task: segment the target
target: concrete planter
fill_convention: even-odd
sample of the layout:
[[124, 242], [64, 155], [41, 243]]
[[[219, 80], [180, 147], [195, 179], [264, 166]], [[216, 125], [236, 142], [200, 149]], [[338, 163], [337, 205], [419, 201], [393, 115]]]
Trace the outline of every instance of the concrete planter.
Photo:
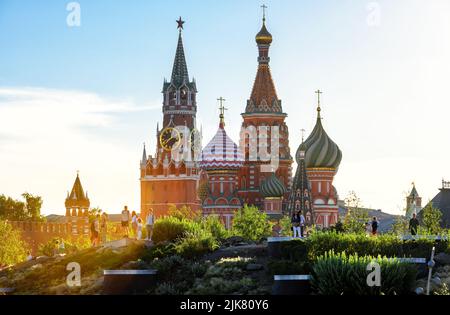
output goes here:
[[110, 295], [123, 295], [140, 294], [144, 294], [156, 284], [157, 276], [157, 270], [104, 270], [103, 294]]
[[284, 242], [288, 242], [296, 239], [292, 237], [269, 237], [267, 240], [267, 245], [269, 257], [274, 258], [280, 258], [281, 256], [281, 244]]
[[274, 275], [274, 282], [272, 290], [272, 295], [311, 295], [311, 282], [310, 284], [311, 276], [309, 275]]

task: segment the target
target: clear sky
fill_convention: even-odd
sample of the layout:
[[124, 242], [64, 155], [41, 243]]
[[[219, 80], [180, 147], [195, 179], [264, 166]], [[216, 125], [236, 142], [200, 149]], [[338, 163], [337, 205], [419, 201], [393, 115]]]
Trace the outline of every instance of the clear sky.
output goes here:
[[[77, 169], [93, 206], [99, 206], [109, 212], [117, 212], [126, 204], [135, 209], [140, 208], [139, 163], [144, 141], [150, 155], [156, 146], [155, 126], [161, 120], [162, 86], [164, 77], [170, 77], [177, 40], [176, 19], [181, 15], [185, 21], [184, 44], [190, 76], [196, 78], [198, 89], [198, 121], [204, 128], [204, 145], [215, 132], [218, 124], [217, 96], [227, 98], [227, 131], [237, 143], [241, 119], [256, 74], [257, 52], [254, 37], [261, 27], [261, 1], [151, 0], [80, 0], [81, 26], [72, 28], [67, 25], [67, 1], [57, 0], [26, 1], [0, 0], [0, 192], [16, 198], [26, 191], [44, 197], [43, 214], [64, 213], [64, 200], [73, 183]], [[300, 129], [311, 131], [315, 122], [315, 90], [322, 89], [323, 123], [327, 132], [343, 151], [343, 160], [334, 183], [342, 199], [353, 189], [365, 205], [396, 214], [402, 209], [405, 195], [414, 180], [424, 203], [437, 193], [443, 177], [450, 180], [450, 108], [450, 1], [446, 0], [303, 0], [267, 0], [267, 25], [274, 38], [270, 53], [272, 74], [286, 113], [292, 153], [296, 151], [301, 139]]]

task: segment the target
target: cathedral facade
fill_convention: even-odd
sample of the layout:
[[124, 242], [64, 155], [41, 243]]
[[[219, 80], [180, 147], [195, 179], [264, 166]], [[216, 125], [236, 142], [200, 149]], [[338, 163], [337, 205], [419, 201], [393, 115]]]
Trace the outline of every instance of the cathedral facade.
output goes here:
[[223, 103], [220, 108], [219, 126], [215, 135], [202, 150], [201, 145], [201, 133], [196, 129], [197, 91], [195, 80], [189, 79], [182, 38], [183, 20], [177, 20], [179, 32], [178, 42], [171, 79], [163, 84], [163, 126], [156, 129], [157, 145], [155, 154], [147, 156], [145, 146], [140, 164], [141, 200], [141, 213], [146, 214], [149, 209], [153, 209], [157, 217], [166, 214], [170, 206], [187, 206], [194, 210], [201, 210], [204, 216], [218, 215], [227, 227], [231, 226], [234, 212], [246, 204], [256, 206], [274, 219], [297, 212], [303, 213], [309, 225], [327, 227], [336, 223], [338, 219], [338, 197], [333, 181], [342, 157], [341, 151], [324, 130], [320, 113], [320, 90], [316, 126], [309, 137], [298, 148], [296, 156], [297, 169], [294, 177], [292, 173], [293, 159], [290, 152], [288, 127], [285, 121], [287, 114], [283, 111], [282, 103], [277, 94], [269, 65], [270, 61], [269, 51], [273, 38], [266, 26], [266, 19], [264, 14], [261, 28], [255, 37], [258, 50], [258, 63], [256, 76], [250, 96], [242, 114], [242, 126], [238, 145], [226, 134]]

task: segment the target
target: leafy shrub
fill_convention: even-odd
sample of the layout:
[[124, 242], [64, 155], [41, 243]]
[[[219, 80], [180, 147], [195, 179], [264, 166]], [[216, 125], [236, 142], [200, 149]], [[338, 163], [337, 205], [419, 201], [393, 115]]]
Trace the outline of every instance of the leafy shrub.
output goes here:
[[168, 243], [166, 244], [157, 244], [146, 250], [146, 251], [141, 258], [145, 261], [150, 262], [157, 258], [160, 259], [162, 258], [171, 256], [176, 254], [175, 244], [173, 243]]
[[438, 289], [433, 292], [433, 295], [446, 295], [446, 296], [450, 295], [450, 290], [447, 285], [446, 283], [443, 283]]
[[190, 209], [192, 208], [185, 206], [180, 207], [182, 208], [178, 208], [174, 205], [173, 205], [169, 207], [168, 215], [172, 217], [178, 218], [180, 220], [184, 219], [196, 221], [200, 219], [201, 219], [201, 212], [202, 211], [198, 210], [195, 211]]
[[272, 232], [272, 223], [269, 221], [266, 213], [260, 211], [257, 207], [244, 205], [245, 206], [236, 212], [233, 221], [233, 229], [235, 234], [243, 237], [246, 239], [254, 241], [258, 241], [265, 237], [271, 236]]
[[214, 295], [225, 294], [248, 294], [249, 292], [253, 292], [258, 289], [258, 284], [252, 279], [245, 276], [245, 268], [249, 262], [254, 260], [251, 258], [247, 258], [238, 257], [234, 258], [223, 258], [214, 264], [209, 266], [203, 276], [196, 279], [194, 284], [191, 289], [186, 292], [186, 294]]
[[197, 222], [184, 218], [179, 218], [171, 216], [167, 216], [157, 220], [154, 225], [153, 235], [152, 238], [155, 243], [172, 242], [176, 241], [182, 237], [188, 232], [193, 232], [197, 230], [201, 229], [201, 225]]
[[[337, 254], [331, 251], [320, 257], [319, 256], [313, 266], [313, 273], [312, 286], [314, 291], [321, 295], [378, 295], [383, 294], [387, 295], [400, 294], [409, 294], [414, 286], [417, 270], [415, 266], [407, 263], [401, 263], [397, 260], [389, 260], [385, 257], [378, 256], [377, 258], [370, 256], [346, 255], [345, 253]], [[367, 285], [367, 277], [371, 271], [367, 271], [367, 267], [371, 262], [375, 262], [379, 264], [381, 268], [381, 287]]]
[[283, 242], [279, 244], [281, 254], [280, 259], [294, 261], [305, 261], [313, 263], [317, 257], [323, 255], [331, 250], [338, 252], [344, 252], [349, 255], [357, 254], [361, 256], [368, 256], [407, 257], [429, 258], [433, 247], [437, 248], [435, 253], [444, 252], [450, 253], [450, 245], [449, 241], [438, 241], [422, 239], [404, 241], [392, 234], [385, 234], [375, 237], [368, 236], [361, 234], [338, 233], [329, 231], [330, 232], [315, 232], [307, 239], [303, 239], [293, 240], [289, 242]]
[[204, 218], [201, 222], [202, 228], [208, 231], [212, 234], [212, 236], [218, 240], [223, 240], [229, 237], [231, 233], [226, 229], [224, 225], [219, 219], [217, 216], [211, 215], [213, 216], [208, 216]]
[[292, 229], [291, 219], [288, 217], [290, 216], [283, 216], [282, 220], [281, 218], [279, 222], [279, 223], [281, 230], [281, 236], [291, 236], [293, 235], [292, 231], [291, 227]]
[[202, 264], [193, 262], [178, 255], [174, 255], [160, 259], [156, 259], [151, 263], [151, 267], [158, 270], [158, 275], [160, 279], [161, 283], [155, 290], [154, 294], [166, 294], [175, 295], [182, 294], [187, 291], [193, 286], [195, 279], [203, 276], [209, 266], [208, 262]]
[[[40, 244], [38, 248], [38, 254], [48, 256], [50, 257], [57, 253], [72, 254], [84, 249], [91, 247], [91, 243], [89, 239], [85, 237], [71, 238], [67, 239], [59, 238], [55, 237], [46, 243]], [[60, 249], [59, 247], [62, 241], [64, 244], [64, 249]]]
[[220, 247], [218, 242], [209, 231], [198, 229], [191, 232], [187, 232], [183, 238], [179, 239], [175, 246], [175, 249], [178, 254], [184, 257], [192, 258], [200, 256], [215, 250]]
[[2, 240], [0, 243], [0, 267], [3, 266], [15, 264], [19, 262], [24, 261], [27, 255], [28, 246], [23, 240], [22, 242], [20, 231], [15, 229], [8, 223], [4, 221], [0, 221], [0, 233]]
[[353, 254], [377, 256], [380, 255], [390, 257], [429, 257], [433, 246], [436, 246], [436, 252], [447, 252], [449, 244], [448, 241], [435, 242], [434, 240], [422, 239], [404, 241], [392, 234], [385, 234], [373, 237], [362, 234], [352, 234], [348, 233], [344, 234], [333, 232], [320, 232], [312, 234], [305, 243], [308, 253], [309, 258], [313, 259], [331, 250], [338, 252], [345, 252], [348, 254]]

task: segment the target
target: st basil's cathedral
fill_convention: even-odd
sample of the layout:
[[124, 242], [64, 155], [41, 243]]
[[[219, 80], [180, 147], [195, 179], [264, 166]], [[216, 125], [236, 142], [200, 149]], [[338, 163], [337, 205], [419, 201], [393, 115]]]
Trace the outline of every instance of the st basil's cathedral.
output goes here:
[[[197, 104], [196, 99], [197, 89], [195, 79], [190, 79], [184, 51], [182, 34], [184, 23], [181, 18], [177, 21], [179, 30], [177, 47], [170, 81], [165, 81], [163, 85], [163, 123], [156, 128], [157, 145], [154, 155], [147, 155], [145, 145], [140, 163], [141, 212], [144, 217], [151, 208], [157, 217], [166, 215], [170, 206], [186, 206], [195, 211], [201, 211], [204, 216], [217, 215], [227, 227], [231, 227], [234, 213], [246, 204], [256, 206], [274, 220], [293, 213], [302, 212], [308, 226], [327, 227], [334, 225], [338, 220], [338, 194], [333, 182], [343, 156], [337, 144], [333, 142], [324, 129], [321, 116], [320, 96], [321, 92], [317, 91], [318, 97], [316, 125], [307, 139], [302, 141], [295, 155], [297, 167], [294, 177], [292, 173], [293, 158], [289, 146], [289, 131], [285, 121], [287, 114], [283, 112], [282, 102], [278, 97], [271, 74], [269, 51], [273, 38], [266, 26], [266, 19], [264, 14], [261, 30], [255, 35], [258, 52], [256, 76], [251, 93], [242, 115], [242, 126], [238, 145], [227, 134], [223, 103], [224, 99], [220, 98], [220, 112], [217, 132], [202, 150], [201, 145], [201, 133], [196, 124]], [[268, 154], [270, 158], [260, 155], [261, 150]]]

